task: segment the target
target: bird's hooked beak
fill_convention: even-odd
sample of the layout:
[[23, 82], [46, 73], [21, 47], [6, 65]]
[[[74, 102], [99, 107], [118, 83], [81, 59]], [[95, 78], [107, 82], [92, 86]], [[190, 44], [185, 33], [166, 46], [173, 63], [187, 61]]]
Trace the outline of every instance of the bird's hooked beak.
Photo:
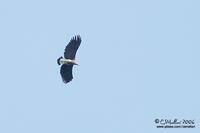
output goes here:
[[74, 60], [73, 63], [74, 65], [78, 65], [78, 62], [77, 64]]
[[77, 64], [75, 60], [70, 60], [69, 58], [69, 63], [73, 64], [74, 65], [78, 65], [78, 62]]

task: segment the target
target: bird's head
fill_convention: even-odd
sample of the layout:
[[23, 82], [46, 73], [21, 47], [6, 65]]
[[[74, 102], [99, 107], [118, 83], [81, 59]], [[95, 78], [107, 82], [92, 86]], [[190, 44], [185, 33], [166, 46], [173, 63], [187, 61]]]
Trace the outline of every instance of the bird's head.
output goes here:
[[74, 62], [74, 65], [78, 65], [78, 63], [76, 62]]
[[67, 60], [68, 64], [77, 65], [79, 64], [74, 60], [69, 59]]
[[57, 61], [58, 65], [62, 65], [60, 63], [60, 59], [64, 58], [62, 56], [58, 58]]

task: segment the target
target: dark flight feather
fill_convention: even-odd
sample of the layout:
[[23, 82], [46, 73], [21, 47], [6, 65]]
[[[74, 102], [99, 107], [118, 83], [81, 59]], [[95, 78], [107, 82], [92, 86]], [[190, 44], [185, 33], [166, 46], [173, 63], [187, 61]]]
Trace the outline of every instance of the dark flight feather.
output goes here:
[[74, 60], [76, 55], [77, 50], [79, 47], [81, 42], [81, 38], [78, 34], [77, 36], [74, 36], [70, 41], [66, 47], [64, 52], [64, 56], [66, 59], [70, 59]]
[[63, 82], [66, 83], [70, 82], [73, 78], [72, 71], [73, 65], [69, 65], [63, 64], [61, 67], [60, 72]]

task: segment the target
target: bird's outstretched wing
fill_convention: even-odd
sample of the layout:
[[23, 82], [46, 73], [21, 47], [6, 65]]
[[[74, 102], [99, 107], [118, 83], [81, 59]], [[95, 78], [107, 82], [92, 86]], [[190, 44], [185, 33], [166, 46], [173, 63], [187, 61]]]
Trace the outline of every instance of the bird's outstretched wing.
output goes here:
[[66, 59], [73, 59], [71, 60], [75, 59], [76, 53], [78, 48], [79, 48], [81, 42], [81, 38], [78, 34], [77, 36], [74, 36], [70, 41], [66, 47], [65, 49], [64, 56]]
[[63, 64], [61, 67], [60, 72], [63, 82], [66, 83], [70, 82], [73, 78], [72, 71], [73, 65], [69, 65]]

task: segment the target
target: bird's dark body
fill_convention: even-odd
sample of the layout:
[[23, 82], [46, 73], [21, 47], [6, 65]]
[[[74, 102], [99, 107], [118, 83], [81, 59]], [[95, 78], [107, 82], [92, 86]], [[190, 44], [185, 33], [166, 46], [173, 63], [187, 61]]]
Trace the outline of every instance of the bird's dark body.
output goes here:
[[61, 65], [62, 64], [60, 71], [61, 76], [64, 83], [66, 83], [70, 82], [73, 78], [72, 69], [74, 64], [75, 65], [76, 65], [75, 60], [76, 53], [80, 45], [81, 41], [81, 37], [78, 35], [79, 36], [74, 36], [70, 41], [66, 47], [64, 53], [64, 59], [62, 56], [59, 58], [57, 60], [58, 65]]

